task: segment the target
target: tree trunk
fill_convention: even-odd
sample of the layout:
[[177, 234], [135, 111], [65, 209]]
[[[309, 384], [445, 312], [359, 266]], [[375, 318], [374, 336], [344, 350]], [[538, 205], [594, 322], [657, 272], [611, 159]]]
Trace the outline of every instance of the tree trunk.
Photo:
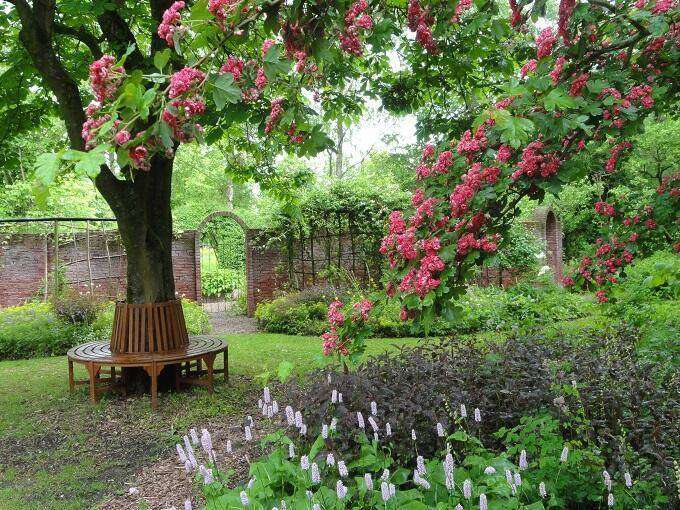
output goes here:
[[126, 187], [122, 204], [122, 210], [115, 211], [120, 234], [127, 256], [127, 302], [136, 304], [167, 301], [175, 298], [175, 292], [172, 262], [172, 219], [170, 203], [172, 167], [174, 159], [157, 156], [151, 160], [151, 168], [149, 172], [138, 172], [133, 183]]

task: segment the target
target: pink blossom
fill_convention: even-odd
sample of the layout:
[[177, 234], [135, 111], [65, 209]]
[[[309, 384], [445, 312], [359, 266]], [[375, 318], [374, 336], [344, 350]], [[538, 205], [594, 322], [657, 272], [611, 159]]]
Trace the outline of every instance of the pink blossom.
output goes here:
[[168, 97], [172, 99], [188, 92], [202, 83], [205, 78], [205, 74], [200, 70], [190, 67], [186, 67], [171, 76], [170, 85], [168, 92]]
[[565, 57], [561, 56], [556, 59], [555, 66], [549, 74], [552, 80], [552, 85], [557, 85], [565, 63], [567, 61]]
[[539, 35], [536, 40], [537, 50], [537, 57], [539, 60], [550, 55], [552, 51], [554, 45], [557, 41], [556, 37], [553, 33], [552, 28], [548, 27], [541, 31]]
[[185, 1], [176, 1], [163, 13], [162, 20], [158, 27], [157, 33], [160, 38], [165, 40], [170, 47], [174, 46], [174, 35], [181, 19], [181, 15], [179, 11], [185, 7]]
[[130, 133], [126, 130], [122, 130], [115, 134], [115, 141], [118, 145], [122, 145], [130, 141], [131, 137]]
[[262, 43], [261, 53], [262, 59], [266, 56], [268, 52], [271, 47], [276, 45], [275, 41], [271, 39], [267, 39]]
[[283, 110], [282, 106], [283, 100], [281, 97], [272, 101], [269, 116], [266, 123], [265, 129], [265, 133], [268, 134], [270, 133], [279, 121], [283, 114]]
[[561, 0], [560, 2], [558, 14], [558, 33], [563, 39], [566, 45], [570, 43], [570, 36], [568, 28], [572, 14], [576, 6], [577, 0]]
[[373, 303], [369, 300], [365, 299], [354, 304], [354, 308], [359, 311], [360, 315], [363, 320], [368, 320], [368, 315], [373, 307]]
[[531, 59], [521, 68], [520, 73], [521, 77], [524, 78], [530, 72], [535, 72], [537, 67], [537, 60], [533, 59]]
[[582, 91], [586, 84], [589, 77], [589, 73], [583, 73], [574, 79], [570, 87], [569, 91], [569, 95], [574, 97], [582, 95]]
[[119, 66], [114, 68], [115, 58], [110, 55], [104, 55], [99, 59], [94, 61], [89, 67], [89, 75], [91, 87], [95, 96], [100, 103], [104, 103], [108, 99], [114, 96], [125, 74], [124, 68]]
[[245, 64], [243, 60], [233, 56], [229, 56], [226, 63], [221, 66], [220, 71], [222, 73], [228, 73], [232, 74], [235, 82], [239, 81], [242, 75]]
[[254, 81], [254, 82], [256, 86], [260, 91], [264, 89], [267, 84], [268, 81], [265, 74], [264, 69], [265, 68], [258, 68], [256, 77]]
[[341, 310], [343, 306], [343, 303], [339, 301], [334, 301], [329, 305], [328, 314], [328, 318], [331, 325], [335, 327], [341, 326], [344, 322], [344, 316]]
[[241, 0], [209, 0], [208, 5], [208, 11], [217, 19], [218, 23], [223, 30], [225, 29], [225, 21], [234, 14]]
[[511, 157], [512, 153], [511, 152], [511, 148], [506, 145], [501, 145], [498, 149], [496, 156], [496, 160], [502, 163], [506, 163]]

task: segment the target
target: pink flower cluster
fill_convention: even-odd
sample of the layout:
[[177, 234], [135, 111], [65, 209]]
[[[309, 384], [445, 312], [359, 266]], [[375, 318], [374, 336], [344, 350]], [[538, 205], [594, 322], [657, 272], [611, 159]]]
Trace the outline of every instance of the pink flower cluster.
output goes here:
[[565, 63], [567, 62], [566, 58], [560, 55], [556, 60], [553, 68], [549, 75], [551, 77], [553, 86], [557, 85]]
[[496, 183], [500, 174], [500, 169], [496, 167], [489, 167], [482, 169], [482, 163], [474, 163], [465, 175], [461, 177], [462, 182], [456, 186], [453, 192], [450, 196], [450, 205], [453, 218], [458, 218], [462, 216], [468, 211], [469, 205], [473, 198], [476, 192], [486, 184], [492, 185]]
[[359, 312], [359, 316], [364, 320], [368, 319], [369, 312], [373, 309], [373, 303], [367, 299], [363, 299], [354, 304], [353, 307]]
[[97, 131], [102, 125], [110, 120], [110, 115], [103, 115], [100, 117], [93, 117], [99, 110], [98, 102], [90, 105], [86, 110], [86, 119], [82, 127], [81, 134], [82, 138], [85, 142], [85, 149], [88, 150], [95, 146]]
[[546, 178], [557, 173], [560, 166], [560, 160], [555, 153], [543, 153], [544, 144], [539, 140], [535, 140], [527, 145], [523, 150], [521, 158], [518, 164], [518, 168], [511, 176], [514, 181], [523, 175], [531, 178], [540, 177]]
[[363, 53], [362, 44], [359, 35], [361, 29], [366, 30], [370, 30], [373, 26], [373, 21], [370, 15], [365, 13], [369, 3], [365, 0], [357, 0], [348, 9], [345, 16], [345, 25], [344, 32], [339, 36], [341, 49], [346, 52], [360, 57]]
[[174, 44], [174, 34], [176, 33], [179, 23], [181, 20], [181, 15], [180, 11], [185, 7], [185, 1], [176, 1], [163, 13], [162, 20], [158, 27], [157, 33], [160, 38], [165, 40], [171, 48]]
[[603, 201], [599, 201], [595, 203], [595, 208], [596, 212], [602, 216], [610, 217], [614, 217], [616, 213], [615, 209], [613, 205]]
[[532, 73], [536, 71], [537, 67], [537, 60], [535, 59], [531, 59], [521, 68], [520, 72], [521, 78], [525, 78], [527, 74], [531, 72]]
[[539, 60], [548, 56], [552, 53], [553, 46], [557, 41], [557, 37], [553, 33], [552, 28], [548, 27], [541, 31], [539, 35], [536, 40], [537, 52], [537, 57]]
[[509, 146], [505, 145], [501, 145], [498, 149], [496, 155], [496, 160], [500, 162], [501, 163], [505, 163], [511, 158], [512, 154], [512, 152]]
[[499, 239], [497, 235], [491, 238], [487, 236], [477, 239], [472, 232], [468, 232], [461, 236], [457, 242], [457, 254], [459, 258], [465, 257], [471, 250], [480, 250], [489, 253], [497, 251], [497, 243]]
[[430, 291], [436, 288], [440, 285], [440, 280], [434, 277], [434, 273], [439, 273], [445, 269], [445, 264], [438, 255], [441, 245], [438, 237], [426, 239], [420, 243], [420, 247], [425, 254], [420, 260], [420, 268], [412, 268], [403, 278], [399, 286], [400, 292], [408, 292], [413, 291], [422, 298]]
[[471, 8], [472, 4], [472, 0], [459, 0], [456, 6], [452, 20], [451, 19], [452, 23], [457, 23], [460, 21], [460, 17], [463, 13]]
[[576, 6], [577, 0], [561, 0], [560, 3], [558, 13], [558, 35], [562, 37], [565, 44], [570, 44], [570, 36], [568, 28], [572, 14]]
[[284, 112], [282, 107], [283, 99], [279, 98], [272, 101], [270, 111], [265, 127], [265, 133], [269, 134], [278, 123], [280, 119]]
[[186, 67], [171, 76], [169, 89], [168, 92], [168, 97], [172, 99], [185, 94], [199, 86], [205, 78], [205, 73], [193, 67]]
[[589, 77], [589, 73], [582, 73], [573, 80], [569, 90], [569, 95], [574, 97], [582, 95], [582, 91], [586, 84]]
[[632, 147], [631, 143], [627, 141], [622, 141], [614, 146], [610, 151], [610, 156], [607, 160], [605, 164], [605, 171], [610, 174], [616, 170], [616, 166], [621, 153], [623, 150], [628, 149]]
[[345, 320], [344, 316], [342, 312], [343, 303], [337, 300], [332, 302], [329, 306], [328, 313], [328, 319], [331, 326], [336, 328], [342, 326]]
[[486, 149], [488, 141], [485, 135], [484, 125], [483, 124], [478, 127], [473, 136], [470, 130], [464, 132], [457, 146], [457, 150], [458, 154], [467, 157], [468, 161], [472, 161], [475, 154]]
[[510, 23], [512, 27], [517, 27], [523, 23], [523, 19], [521, 11], [521, 7], [517, 4], [516, 0], [509, 0], [509, 5], [511, 13]]
[[427, 10], [422, 8], [418, 0], [410, 0], [408, 5], [407, 14], [407, 22], [409, 29], [416, 33], [416, 40], [429, 54], [437, 54], [439, 51], [437, 44], [434, 39], [430, 28], [434, 20]]
[[222, 74], [227, 73], [231, 73], [234, 79], [234, 82], [238, 82], [242, 77], [243, 71], [245, 65], [244, 61], [238, 58], [233, 56], [229, 56], [226, 62], [221, 66], [220, 71]]
[[677, 0], [657, 0], [654, 6], [651, 10], [652, 14], [658, 15], [659, 14], [663, 14], [667, 12], [672, 8], [677, 5]]
[[224, 31], [226, 27], [225, 21], [235, 13], [241, 0], [209, 0], [208, 5], [208, 11], [216, 18], [219, 25]]
[[102, 103], [114, 96], [125, 75], [125, 70], [122, 66], [114, 67], [116, 59], [110, 55], [104, 55], [99, 59], [94, 61], [89, 67], [89, 77], [92, 90], [97, 100]]

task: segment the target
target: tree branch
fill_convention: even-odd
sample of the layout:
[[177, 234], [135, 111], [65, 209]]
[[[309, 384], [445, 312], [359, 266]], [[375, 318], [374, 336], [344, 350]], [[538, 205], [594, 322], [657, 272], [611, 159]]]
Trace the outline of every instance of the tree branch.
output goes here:
[[54, 24], [54, 33], [70, 37], [79, 41], [86, 45], [95, 59], [98, 59], [103, 55], [100, 47], [100, 41], [91, 33], [82, 27], [78, 28], [68, 26], [58, 22]]
[[130, 45], [135, 45], [134, 49], [128, 57], [126, 61], [126, 68], [133, 69], [141, 69], [144, 67], [145, 59], [138, 47], [136, 39], [129, 25], [120, 15], [117, 10], [106, 10], [96, 18], [103, 35], [117, 55], [124, 53]]

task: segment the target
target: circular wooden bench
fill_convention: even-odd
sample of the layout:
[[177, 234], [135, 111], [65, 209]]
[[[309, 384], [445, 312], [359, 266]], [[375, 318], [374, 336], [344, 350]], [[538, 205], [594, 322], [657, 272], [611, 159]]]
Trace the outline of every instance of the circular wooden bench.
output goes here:
[[[109, 341], [94, 341], [79, 345], [67, 351], [70, 391], [74, 390], [76, 384], [89, 384], [90, 400], [96, 404], [99, 393], [115, 387], [123, 375], [123, 370], [118, 374], [116, 369], [136, 367], [144, 369], [151, 379], [151, 402], [153, 410], [157, 410], [157, 388], [158, 376], [163, 368], [169, 365], [174, 367], [174, 382], [177, 390], [183, 384], [206, 386], [211, 393], [213, 389], [214, 375], [222, 373], [228, 382], [228, 343], [224, 340], [208, 336], [191, 336], [187, 348], [171, 351], [148, 353], [135, 353], [111, 354]], [[74, 380], [74, 363], [83, 364], [88, 371], [89, 380]], [[219, 353], [223, 353], [224, 369], [214, 369], [214, 361]], [[125, 385], [121, 385], [124, 392]], [[108, 375], [105, 379], [102, 375]]]

